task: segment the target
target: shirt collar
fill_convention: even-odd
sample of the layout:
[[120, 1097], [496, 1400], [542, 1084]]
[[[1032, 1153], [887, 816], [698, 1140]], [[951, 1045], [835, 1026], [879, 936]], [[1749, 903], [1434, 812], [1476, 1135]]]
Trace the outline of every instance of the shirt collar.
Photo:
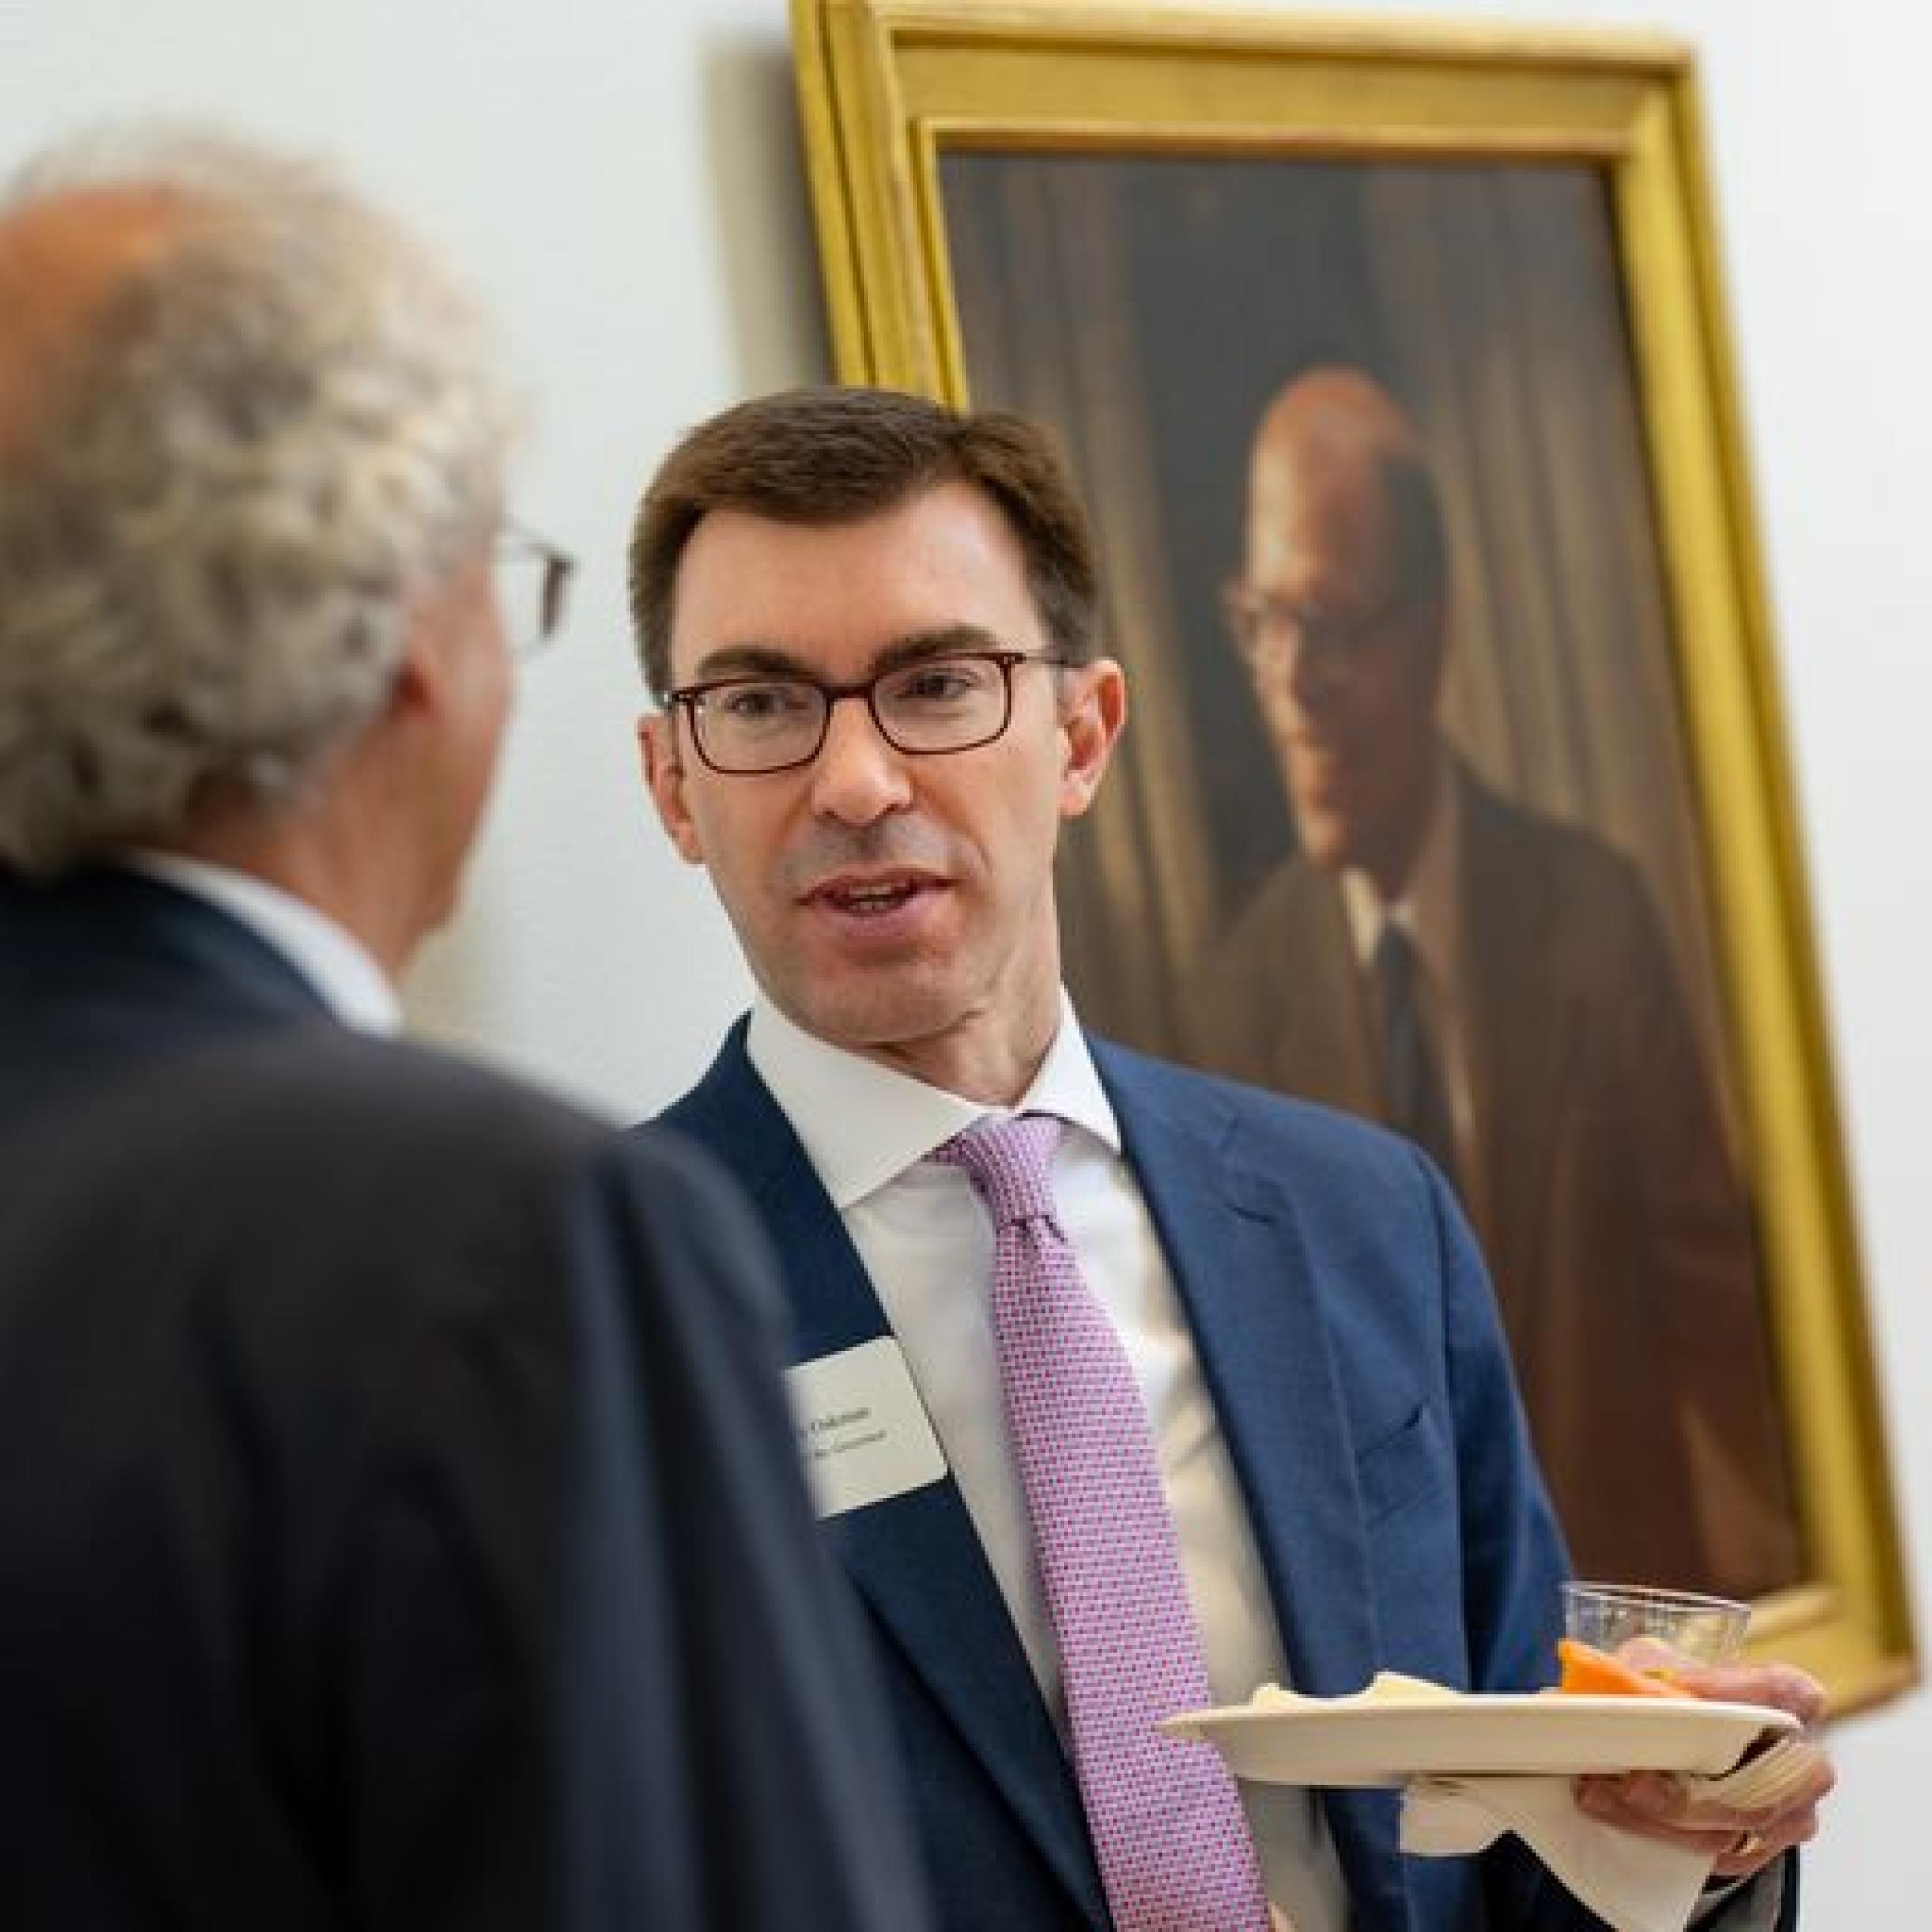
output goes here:
[[248, 928], [300, 972], [338, 1020], [358, 1031], [392, 1036], [400, 1029], [400, 1011], [395, 991], [372, 956], [350, 932], [311, 904], [254, 874], [178, 854], [141, 850], [124, 855], [126, 867], [215, 906]]
[[1462, 806], [1460, 789], [1454, 779], [1454, 762], [1445, 748], [1440, 752], [1429, 818], [1414, 869], [1403, 893], [1385, 903], [1366, 873], [1352, 868], [1342, 873], [1340, 884], [1356, 956], [1364, 965], [1372, 959], [1384, 923], [1393, 921], [1405, 928], [1434, 978], [1441, 984], [1453, 983], [1460, 934], [1459, 892]]
[[815, 1172], [839, 1211], [843, 1214], [982, 1117], [1027, 1112], [1049, 1113], [1089, 1133], [1117, 1154], [1121, 1145], [1118, 1126], [1069, 998], [1062, 988], [1059, 1024], [1041, 1067], [1017, 1107], [1007, 1111], [949, 1093], [810, 1034], [762, 997], [753, 1006], [747, 1036], [747, 1054], [796, 1130]]

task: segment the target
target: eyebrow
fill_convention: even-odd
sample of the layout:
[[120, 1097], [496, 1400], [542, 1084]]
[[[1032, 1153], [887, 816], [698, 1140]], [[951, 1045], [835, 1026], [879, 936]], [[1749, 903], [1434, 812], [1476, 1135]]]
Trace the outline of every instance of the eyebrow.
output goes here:
[[[865, 675], [869, 677], [937, 657], [1014, 649], [1006, 640], [975, 624], [958, 623], [910, 632], [892, 641], [874, 654]], [[782, 645], [749, 640], [716, 647], [700, 658], [690, 683], [696, 684], [740, 677], [792, 677], [826, 682], [819, 669]]]

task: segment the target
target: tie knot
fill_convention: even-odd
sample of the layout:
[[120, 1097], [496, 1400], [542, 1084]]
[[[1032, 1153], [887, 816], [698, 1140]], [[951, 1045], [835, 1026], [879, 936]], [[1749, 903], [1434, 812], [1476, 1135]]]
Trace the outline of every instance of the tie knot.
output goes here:
[[1064, 1123], [1049, 1114], [1030, 1114], [1005, 1119], [986, 1119], [934, 1149], [932, 1159], [964, 1169], [998, 1227], [1034, 1218], [1052, 1218], [1054, 1213], [1051, 1176], [1052, 1158], [1064, 1132]]

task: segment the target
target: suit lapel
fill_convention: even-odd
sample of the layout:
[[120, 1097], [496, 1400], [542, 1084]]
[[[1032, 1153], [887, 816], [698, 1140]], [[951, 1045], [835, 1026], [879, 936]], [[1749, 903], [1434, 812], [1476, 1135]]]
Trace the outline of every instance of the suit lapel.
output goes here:
[[1373, 1120], [1382, 1117], [1382, 1084], [1372, 1024], [1340, 890], [1334, 878], [1301, 860], [1292, 865], [1280, 882], [1278, 927], [1270, 948], [1282, 963], [1272, 1084], [1291, 1093]]
[[[950, 1475], [939, 1484], [835, 1518], [826, 1527], [847, 1570], [886, 1637], [946, 1714], [1094, 1928], [1108, 1924], [1082, 1808], [1069, 1765], [956, 1483]], [[745, 1055], [741, 1022], [703, 1084], [664, 1115], [665, 1124], [692, 1135], [727, 1162], [760, 1205], [782, 1258], [794, 1318], [793, 1359], [808, 1360], [889, 1334], [885, 1315], [858, 1255], [788, 1121]]]
[[1295, 1683], [1322, 1694], [1358, 1688], [1376, 1650], [1358, 1502], [1351, 1483], [1334, 1480], [1335, 1471], [1352, 1471], [1353, 1456], [1321, 1306], [1323, 1297], [1286, 1196], [1271, 1176], [1244, 1162], [1232, 1109], [1205, 1116], [1178, 1113], [1152, 1095], [1117, 1051], [1096, 1041], [1093, 1050], [1120, 1122], [1127, 1154], [1154, 1216], [1249, 1506], [1277, 1606]]
[[[1092, 1047], [1183, 1304], [1242, 1490], [1269, 1585], [1293, 1683], [1309, 1694], [1337, 1695], [1360, 1688], [1380, 1664], [1382, 1654], [1352, 1439], [1323, 1307], [1346, 1284], [1321, 1279], [1280, 1178], [1245, 1159], [1236, 1112], [1221, 1100], [1150, 1081], [1130, 1058], [1097, 1040]], [[1409, 1923], [1392, 1804], [1384, 1792], [1328, 1793], [1324, 1802], [1348, 1880], [1354, 1923], [1394, 1928]]]

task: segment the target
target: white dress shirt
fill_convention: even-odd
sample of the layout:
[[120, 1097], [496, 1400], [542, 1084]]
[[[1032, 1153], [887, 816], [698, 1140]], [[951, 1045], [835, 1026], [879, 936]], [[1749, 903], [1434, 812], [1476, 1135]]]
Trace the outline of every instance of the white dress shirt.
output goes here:
[[[754, 1007], [747, 1040], [749, 1058], [794, 1126], [867, 1268], [925, 1405], [1046, 1702], [1065, 1736], [1060, 1661], [1038, 1575], [1023, 1493], [1007, 1437], [990, 1310], [994, 1230], [964, 1172], [924, 1156], [993, 1110], [816, 1040], [763, 1000]], [[1088, 1283], [1118, 1331], [1145, 1402], [1215, 1702], [1244, 1701], [1262, 1682], [1287, 1682], [1278, 1630], [1244, 1501], [1175, 1288], [1084, 1040], [1063, 993], [1061, 1023], [1044, 1064], [1016, 1112], [1048, 1112], [1070, 1124], [1054, 1156], [1053, 1182], [1060, 1219]], [[1299, 1932], [1342, 1932], [1348, 1913], [1340, 1865], [1321, 1813], [1309, 1793], [1284, 1787], [1242, 1787], [1270, 1898], [1286, 1910]]]
[[124, 866], [213, 905], [248, 928], [308, 982], [331, 1012], [346, 1026], [372, 1034], [394, 1035], [400, 1028], [400, 1008], [394, 988], [366, 949], [346, 929], [308, 903], [250, 874], [176, 854], [141, 850], [124, 856]]

